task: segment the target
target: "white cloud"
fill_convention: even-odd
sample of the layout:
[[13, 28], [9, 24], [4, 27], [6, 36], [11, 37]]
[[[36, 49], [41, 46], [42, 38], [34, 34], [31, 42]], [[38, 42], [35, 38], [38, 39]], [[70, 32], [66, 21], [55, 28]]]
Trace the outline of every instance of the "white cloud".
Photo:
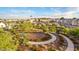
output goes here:
[[19, 14], [33, 14], [36, 13], [32, 10], [11, 10], [12, 13]]
[[5, 18], [26, 18], [28, 16], [34, 15], [36, 13], [32, 10], [17, 10], [13, 9], [9, 11], [11, 12], [6, 14], [1, 14], [0, 17]]
[[78, 17], [79, 19], [79, 13], [78, 15], [79, 11], [79, 8], [73, 7], [75, 8], [67, 8], [69, 9], [65, 12], [61, 12], [63, 11], [58, 9], [57, 11], [56, 9], [53, 15], [55, 17], [68, 17], [66, 18]]
[[[66, 8], [68, 9], [64, 12], [63, 13], [61, 9], [62, 7], [58, 8], [51, 8], [52, 12], [48, 11], [50, 12], [46, 12], [42, 13], [42, 15], [47, 16], [47, 15], [55, 17], [69, 17], [67, 18], [72, 17], [78, 17], [79, 19], [79, 13], [78, 15], [79, 11], [79, 8], [75, 7], [71, 8], [72, 7]], [[22, 18], [28, 16], [35, 15], [39, 16], [38, 15], [34, 10], [17, 10], [13, 9], [9, 11], [11, 12], [7, 14], [3, 14], [3, 15], [1, 13], [1, 17], [5, 17], [3, 16], [8, 17], [10, 17], [13, 18], [11, 17], [17, 18], [15, 17]]]

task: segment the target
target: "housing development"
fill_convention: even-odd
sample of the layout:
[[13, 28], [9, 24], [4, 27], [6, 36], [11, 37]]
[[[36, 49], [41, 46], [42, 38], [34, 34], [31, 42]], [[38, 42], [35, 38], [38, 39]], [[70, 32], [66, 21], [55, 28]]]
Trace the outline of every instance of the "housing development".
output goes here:
[[49, 17], [45, 16], [47, 17], [40, 16], [42, 17], [38, 16], [40, 17], [29, 16], [29, 19], [28, 17], [22, 18], [9, 18], [11, 17], [6, 18], [2, 18], [1, 16], [0, 21], [0, 51], [79, 51], [79, 18], [75, 17], [70, 18], [62, 17], [55, 17], [53, 16]]

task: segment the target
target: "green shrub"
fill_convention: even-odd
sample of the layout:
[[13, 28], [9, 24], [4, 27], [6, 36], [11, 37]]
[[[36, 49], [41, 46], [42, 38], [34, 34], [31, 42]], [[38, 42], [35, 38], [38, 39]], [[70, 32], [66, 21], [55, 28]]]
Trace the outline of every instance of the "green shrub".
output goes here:
[[79, 27], [75, 28], [70, 29], [69, 34], [70, 35], [77, 37], [79, 37]]
[[0, 50], [4, 50], [5, 52], [5, 50], [9, 51], [16, 50], [17, 49], [17, 45], [13, 42], [16, 42], [12, 39], [12, 35], [8, 32], [7, 32], [3, 31], [5, 32], [0, 33]]

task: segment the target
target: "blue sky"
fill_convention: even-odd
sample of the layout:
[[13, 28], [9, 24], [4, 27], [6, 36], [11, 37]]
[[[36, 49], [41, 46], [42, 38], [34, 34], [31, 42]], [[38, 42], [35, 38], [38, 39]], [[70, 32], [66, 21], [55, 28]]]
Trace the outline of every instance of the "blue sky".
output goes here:
[[35, 16], [47, 16], [60, 17], [78, 17], [79, 15], [79, 8], [75, 7], [0, 7], [0, 17], [21, 17], [32, 16], [30, 15]]

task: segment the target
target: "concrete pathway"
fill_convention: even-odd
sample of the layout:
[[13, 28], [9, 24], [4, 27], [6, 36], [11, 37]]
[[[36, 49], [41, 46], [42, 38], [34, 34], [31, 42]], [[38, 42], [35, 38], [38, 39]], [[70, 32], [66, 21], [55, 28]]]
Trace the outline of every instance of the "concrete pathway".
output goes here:
[[[29, 41], [29, 43], [33, 45], [37, 45], [48, 44], [55, 41], [57, 39], [55, 35], [51, 34], [48, 35], [51, 35], [52, 38], [46, 41], [40, 42], [35, 42]], [[67, 40], [68, 45], [65, 51], [74, 51], [74, 45], [72, 41], [70, 39], [63, 35], [59, 34], [60, 36], [64, 38], [64, 40]]]
[[56, 36], [52, 34], [49, 34], [52, 38], [46, 41], [40, 42], [35, 42], [29, 41], [30, 44], [36, 45], [37, 43], [37, 45], [48, 44], [55, 41], [56, 40]]
[[72, 41], [68, 38], [65, 36], [60, 34], [60, 36], [64, 38], [66, 40], [67, 40], [68, 45], [65, 51], [74, 51], [74, 45]]

